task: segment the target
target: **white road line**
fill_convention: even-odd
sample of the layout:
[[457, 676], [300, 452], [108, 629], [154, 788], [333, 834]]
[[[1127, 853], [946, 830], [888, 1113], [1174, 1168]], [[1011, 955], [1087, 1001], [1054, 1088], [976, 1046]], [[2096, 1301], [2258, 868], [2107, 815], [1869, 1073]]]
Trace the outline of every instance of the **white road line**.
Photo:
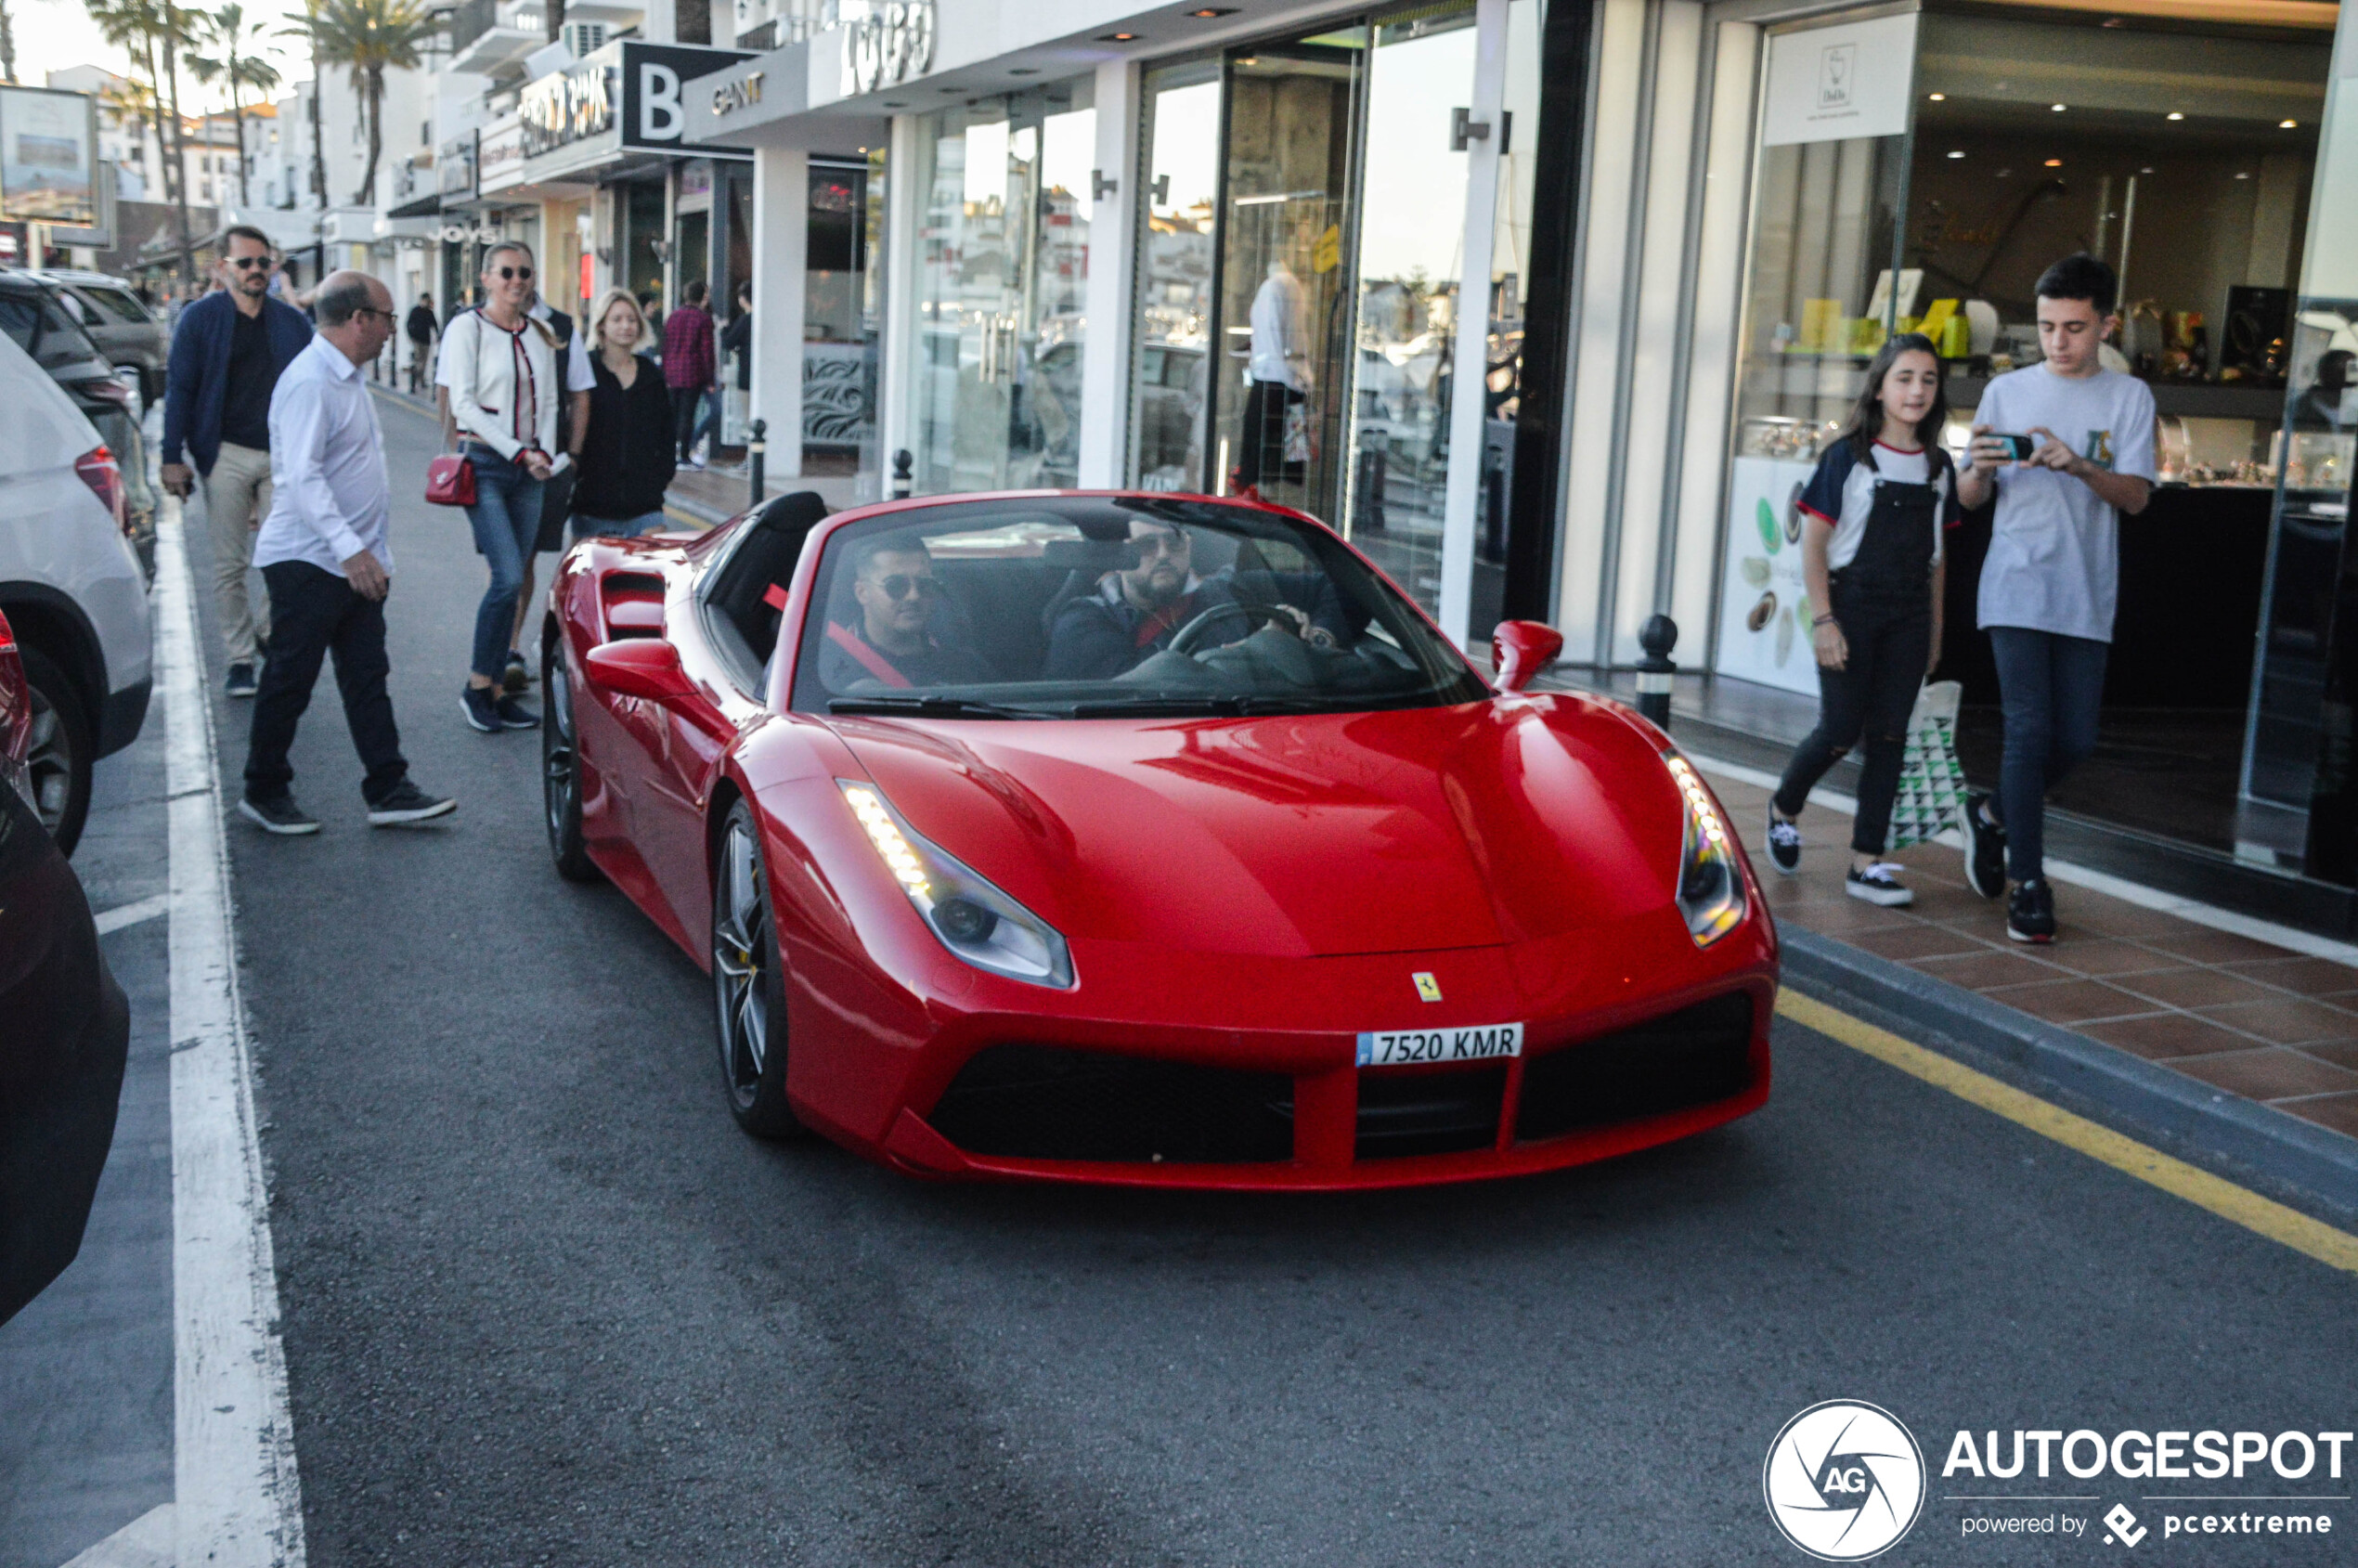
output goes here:
[[[2043, 866], [2054, 882], [2088, 888], [2133, 904], [2167, 913], [2193, 923], [2313, 956], [2358, 966], [2358, 946], [2144, 886], [2099, 870], [2049, 857]], [[1781, 783], [1776, 774], [1687, 750], [1688, 758], [1699, 770], [1773, 791]], [[1809, 802], [1855, 815], [1856, 798], [1821, 786], [1811, 791]], [[1962, 838], [1953, 828], [1939, 835], [1936, 842], [1962, 850]]]
[[167, 913], [170, 906], [169, 894], [161, 894], [98, 913], [95, 917], [97, 933], [101, 936], [150, 920]]
[[69, 1561], [62, 1568], [175, 1568], [175, 1507], [163, 1503]]
[[249, 1054], [239, 995], [211, 708], [205, 697], [190, 573], [179, 509], [168, 500], [158, 525], [158, 669], [167, 732], [175, 1369], [175, 1562], [193, 1568], [302, 1568], [305, 1550]]

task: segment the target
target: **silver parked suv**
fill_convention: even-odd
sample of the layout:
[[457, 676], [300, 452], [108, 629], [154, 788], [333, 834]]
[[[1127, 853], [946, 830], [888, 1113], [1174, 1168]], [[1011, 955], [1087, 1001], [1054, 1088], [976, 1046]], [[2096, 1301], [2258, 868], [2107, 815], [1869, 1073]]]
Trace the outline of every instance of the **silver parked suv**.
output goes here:
[[0, 421], [0, 609], [13, 628], [32, 693], [32, 731], [29, 761], [33, 804], [60, 848], [71, 852], [86, 817], [96, 760], [132, 743], [143, 724], [151, 687], [151, 628], [145, 575], [125, 529], [126, 486], [117, 459], [71, 396], [15, 341], [0, 333], [0, 403], [10, 414]]

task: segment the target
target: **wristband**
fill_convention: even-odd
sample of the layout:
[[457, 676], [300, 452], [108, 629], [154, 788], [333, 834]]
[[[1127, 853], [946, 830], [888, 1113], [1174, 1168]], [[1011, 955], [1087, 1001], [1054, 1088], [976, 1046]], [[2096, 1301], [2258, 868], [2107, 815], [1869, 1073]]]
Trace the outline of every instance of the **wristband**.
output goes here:
[[1832, 612], [1814, 616], [1812, 622], [1813, 628], [1835, 624], [1838, 619]]

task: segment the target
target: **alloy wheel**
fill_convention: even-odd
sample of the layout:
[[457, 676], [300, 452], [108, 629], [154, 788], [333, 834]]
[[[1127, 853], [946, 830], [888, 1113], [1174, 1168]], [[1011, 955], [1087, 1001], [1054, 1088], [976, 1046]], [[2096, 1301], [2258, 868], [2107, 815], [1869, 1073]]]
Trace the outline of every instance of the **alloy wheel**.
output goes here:
[[32, 690], [32, 720], [27, 769], [31, 788], [31, 799], [45, 828], [54, 836], [58, 834], [71, 797], [75, 772], [74, 736], [57, 710], [37, 688]]
[[730, 823], [723, 849], [716, 908], [713, 970], [724, 1081], [740, 1111], [751, 1107], [760, 1089], [770, 1051], [769, 911], [761, 895], [758, 856], [749, 823], [740, 820]]
[[552, 842], [562, 845], [579, 805], [579, 775], [577, 764], [574, 717], [562, 657], [545, 660], [543, 677], [547, 720], [543, 724], [543, 764], [545, 816]]

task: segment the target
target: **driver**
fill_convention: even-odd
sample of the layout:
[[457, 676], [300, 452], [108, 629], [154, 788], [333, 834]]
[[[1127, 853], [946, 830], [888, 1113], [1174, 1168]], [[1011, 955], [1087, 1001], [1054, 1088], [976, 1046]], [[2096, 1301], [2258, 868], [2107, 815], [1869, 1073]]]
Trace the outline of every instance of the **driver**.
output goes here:
[[1191, 568], [1192, 543], [1187, 530], [1169, 523], [1133, 518], [1128, 544], [1133, 564], [1104, 576], [1095, 592], [1075, 598], [1059, 609], [1052, 626], [1043, 673], [1045, 679], [1106, 679], [1121, 674], [1169, 645], [1175, 634], [1208, 611], [1219, 611], [1199, 635], [1198, 646], [1232, 643], [1253, 632], [1256, 620], [1242, 609], [1225, 577], [1201, 578]]
[[942, 586], [924, 541], [908, 536], [887, 535], [859, 541], [851, 547], [852, 596], [860, 614], [851, 624], [830, 620], [821, 650], [821, 680], [829, 692], [843, 693], [868, 682], [897, 689], [986, 682], [996, 678], [977, 653], [944, 641], [932, 622], [942, 599]]

